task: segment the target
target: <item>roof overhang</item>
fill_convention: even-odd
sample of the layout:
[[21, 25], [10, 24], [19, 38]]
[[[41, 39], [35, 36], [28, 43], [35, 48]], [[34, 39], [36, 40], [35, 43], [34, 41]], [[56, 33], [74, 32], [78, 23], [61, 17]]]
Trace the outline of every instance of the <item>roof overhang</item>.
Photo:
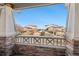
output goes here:
[[[60, 4], [60, 3], [7, 3], [8, 4], [12, 4], [13, 5], [13, 9], [18, 10], [24, 9], [27, 8], [32, 8], [36, 7], [47, 6], [51, 5]], [[69, 4], [67, 3], [64, 5], [69, 6]], [[4, 5], [6, 3], [3, 4], [0, 3], [0, 5]], [[61, 4], [65, 4], [63, 3], [61, 3]]]
[[31, 8], [34, 7], [32, 8], [36, 7], [45, 6], [54, 4], [56, 3], [14, 3], [13, 6], [14, 4], [14, 9], [18, 10], [27, 8]]

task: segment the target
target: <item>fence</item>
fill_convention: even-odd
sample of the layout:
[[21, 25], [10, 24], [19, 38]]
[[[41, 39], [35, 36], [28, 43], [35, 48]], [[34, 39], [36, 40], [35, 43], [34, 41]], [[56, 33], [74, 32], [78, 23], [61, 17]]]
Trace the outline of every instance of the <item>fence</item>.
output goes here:
[[60, 48], [65, 47], [65, 41], [63, 37], [55, 37], [41, 36], [26, 36], [18, 35], [20, 36], [16, 36], [15, 42], [16, 44], [29, 45], [35, 46], [48, 47]]

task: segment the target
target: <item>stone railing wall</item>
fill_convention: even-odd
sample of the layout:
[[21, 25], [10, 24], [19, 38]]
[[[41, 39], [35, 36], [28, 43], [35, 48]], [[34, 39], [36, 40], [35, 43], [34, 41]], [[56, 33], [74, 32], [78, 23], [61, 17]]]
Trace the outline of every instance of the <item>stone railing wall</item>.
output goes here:
[[38, 55], [40, 56], [41, 54], [41, 56], [46, 55], [50, 56], [51, 54], [51, 56], [58, 55], [65, 55], [65, 42], [64, 38], [57, 37], [53, 37], [41, 36], [17, 36], [15, 42], [16, 43], [15, 50], [17, 51], [15, 51], [17, 55], [33, 55], [31, 56], [35, 55], [39, 56]]
[[17, 44], [28, 45], [37, 46], [48, 47], [52, 47], [61, 48], [65, 47], [65, 41], [63, 37], [53, 37], [41, 36], [17, 36], [15, 42]]

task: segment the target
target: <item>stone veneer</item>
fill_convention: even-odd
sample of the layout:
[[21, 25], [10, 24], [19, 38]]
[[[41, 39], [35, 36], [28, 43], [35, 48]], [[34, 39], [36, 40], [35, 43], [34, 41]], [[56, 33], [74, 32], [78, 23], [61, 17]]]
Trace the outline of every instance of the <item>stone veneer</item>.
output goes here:
[[74, 40], [74, 55], [79, 56], [79, 40]]
[[12, 55], [12, 52], [14, 51], [12, 51], [14, 48], [13, 49], [14, 45], [12, 38], [13, 39], [12, 37], [0, 37], [0, 56], [5, 56]]
[[23, 56], [21, 55], [26, 56], [64, 56], [65, 54], [65, 48], [52, 48], [42, 47], [32, 46], [28, 45], [24, 45], [16, 44], [15, 49], [16, 54], [14, 55], [18, 55], [21, 56], [19, 55]]
[[66, 40], [66, 55], [67, 55], [70, 56], [68, 55], [73, 56], [79, 56], [79, 40]]

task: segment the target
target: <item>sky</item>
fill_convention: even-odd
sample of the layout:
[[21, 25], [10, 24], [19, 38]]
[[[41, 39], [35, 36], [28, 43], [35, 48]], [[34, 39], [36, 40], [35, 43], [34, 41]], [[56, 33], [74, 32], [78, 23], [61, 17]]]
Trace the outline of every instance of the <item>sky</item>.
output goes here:
[[44, 28], [46, 26], [44, 25], [54, 24], [62, 26], [65, 26], [66, 24], [67, 16], [67, 12], [68, 12], [65, 6], [63, 5], [65, 4], [55, 4], [57, 5], [52, 5], [39, 7], [24, 9], [22, 11], [18, 12], [14, 11], [14, 13], [16, 24], [18, 24], [22, 26], [25, 26], [31, 24], [36, 25], [40, 28]]

